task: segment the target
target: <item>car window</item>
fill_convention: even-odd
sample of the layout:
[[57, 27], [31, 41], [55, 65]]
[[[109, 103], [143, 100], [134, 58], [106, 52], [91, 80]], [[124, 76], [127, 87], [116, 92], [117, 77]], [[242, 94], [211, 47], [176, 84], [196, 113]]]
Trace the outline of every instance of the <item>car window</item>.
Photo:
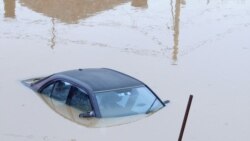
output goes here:
[[66, 101], [71, 87], [70, 83], [65, 82], [61, 81], [57, 81], [55, 84], [53, 91], [51, 95], [51, 97], [57, 100], [62, 101]]
[[111, 91], [99, 92], [96, 93], [96, 97], [102, 117], [116, 117], [132, 115], [141, 114], [147, 114], [147, 113], [156, 111], [163, 107], [163, 105], [155, 95], [146, 87], [142, 86], [143, 87], [138, 87]]
[[67, 103], [67, 104], [80, 110], [84, 112], [88, 112], [92, 111], [90, 100], [88, 95], [84, 92], [78, 88], [74, 87], [72, 87], [72, 89], [68, 98]]
[[41, 92], [43, 94], [49, 96], [51, 95], [54, 85], [54, 84], [55, 83], [51, 84], [44, 88]]

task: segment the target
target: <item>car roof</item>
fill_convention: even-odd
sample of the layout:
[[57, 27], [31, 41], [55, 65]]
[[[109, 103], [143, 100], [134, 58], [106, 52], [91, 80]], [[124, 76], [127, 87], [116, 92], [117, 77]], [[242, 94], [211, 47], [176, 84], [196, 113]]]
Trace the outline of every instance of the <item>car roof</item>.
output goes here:
[[54, 74], [55, 77], [55, 75], [64, 76], [71, 79], [73, 81], [82, 83], [82, 85], [87, 85], [92, 88], [93, 91], [104, 91], [108, 90], [124, 88], [133, 87], [137, 86], [144, 85], [142, 82], [130, 76], [114, 70], [105, 68], [89, 68], [87, 69], [79, 69], [67, 71], [62, 72]]

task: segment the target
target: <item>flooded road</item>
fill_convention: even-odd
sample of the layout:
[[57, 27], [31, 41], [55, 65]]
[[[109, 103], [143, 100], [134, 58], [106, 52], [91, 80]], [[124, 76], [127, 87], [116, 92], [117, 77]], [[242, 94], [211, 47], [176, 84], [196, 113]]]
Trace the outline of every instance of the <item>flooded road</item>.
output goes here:
[[[0, 92], [2, 99], [0, 103], [0, 140], [9, 141], [45, 140], [49, 141], [110, 140], [131, 141], [146, 140], [168, 140], [173, 141], [177, 140], [189, 94], [193, 94], [194, 98], [183, 139], [189, 141], [219, 141], [223, 140], [232, 141], [238, 140], [243, 141], [249, 140], [250, 120], [250, 39], [250, 2], [246, 0], [192, 0], [188, 1], [182, 0], [103, 0], [99, 1], [77, 0], [0, 0], [0, 63], [1, 67]], [[38, 76], [45, 76], [59, 71], [81, 68], [100, 68], [102, 67], [111, 68], [126, 73], [143, 81], [153, 89], [161, 99], [170, 99], [171, 103], [165, 108], [153, 115], [136, 122], [119, 126], [104, 128], [87, 128], [64, 118], [49, 108], [37, 94], [22, 85], [19, 81]]]

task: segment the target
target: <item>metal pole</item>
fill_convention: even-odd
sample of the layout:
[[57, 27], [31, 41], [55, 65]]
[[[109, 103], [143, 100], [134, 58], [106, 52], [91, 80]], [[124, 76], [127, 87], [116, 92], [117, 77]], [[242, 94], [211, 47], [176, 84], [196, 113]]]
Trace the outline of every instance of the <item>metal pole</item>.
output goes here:
[[193, 95], [191, 95], [190, 94], [189, 99], [186, 110], [182, 125], [181, 130], [180, 132], [178, 141], [182, 141], [183, 134], [185, 129], [185, 127], [187, 120], [188, 116], [192, 101], [193, 97]]

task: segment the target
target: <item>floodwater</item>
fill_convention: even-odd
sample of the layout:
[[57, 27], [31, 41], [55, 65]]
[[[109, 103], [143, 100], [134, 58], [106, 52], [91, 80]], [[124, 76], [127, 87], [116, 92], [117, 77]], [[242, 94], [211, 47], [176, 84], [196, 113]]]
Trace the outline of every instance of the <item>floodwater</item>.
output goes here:
[[[193, 93], [194, 97], [183, 140], [188, 141], [219, 141], [223, 140], [232, 141], [248, 141], [250, 137], [250, 56], [250, 2], [245, 0], [121, 0], [18, 0], [0, 0], [0, 7], [0, 93], [1, 98], [0, 107], [0, 141], [70, 141], [89, 140], [93, 141], [106, 140], [133, 141], [166, 140], [173, 141], [177, 140], [185, 110], [189, 94]], [[23, 86], [19, 81], [29, 78], [48, 75], [52, 73], [79, 68], [99, 68], [101, 67], [111, 68], [128, 74], [141, 80], [150, 86], [161, 99], [170, 99], [171, 103], [166, 107], [153, 115], [133, 123], [104, 128], [88, 128], [66, 119], [49, 108], [39, 96], [29, 89]]]
[[141, 114], [137, 115], [127, 116], [116, 118], [115, 117], [111, 118], [79, 118], [79, 115], [84, 112], [82, 112], [82, 111], [67, 105], [60, 101], [55, 100], [45, 95], [41, 94], [39, 94], [39, 95], [44, 102], [53, 110], [65, 118], [80, 125], [81, 125], [92, 128], [102, 128], [116, 126], [127, 124], [134, 122], [149, 116], [153, 114]]

